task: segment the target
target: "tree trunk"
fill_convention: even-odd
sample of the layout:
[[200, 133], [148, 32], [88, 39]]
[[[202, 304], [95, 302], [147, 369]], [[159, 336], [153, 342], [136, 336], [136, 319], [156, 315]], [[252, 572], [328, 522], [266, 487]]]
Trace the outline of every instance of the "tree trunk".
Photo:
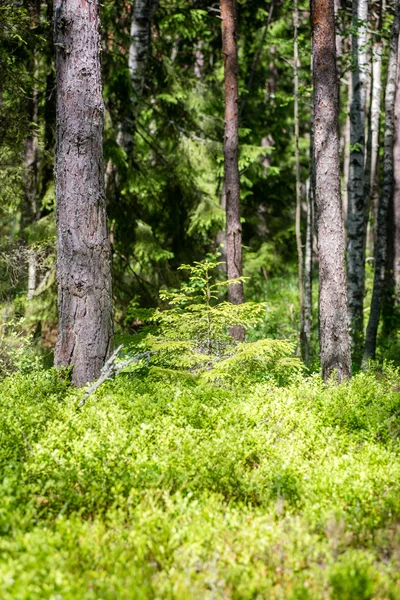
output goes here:
[[[226, 205], [226, 235], [227, 257], [227, 274], [229, 280], [242, 277], [242, 229], [240, 219], [240, 182], [238, 164], [238, 130], [239, 124], [238, 99], [238, 61], [236, 31], [236, 0], [221, 0], [222, 40], [224, 59], [225, 87], [225, 125], [224, 148], [224, 182]], [[239, 282], [228, 286], [228, 299], [234, 304], [241, 304], [243, 300], [243, 285]], [[236, 339], [242, 339], [244, 334], [243, 328], [234, 328], [233, 335]]]
[[344, 153], [343, 154], [343, 194], [342, 209], [345, 237], [345, 241], [347, 241], [348, 211], [348, 190], [350, 166], [350, 117], [351, 95], [351, 73], [348, 79], [349, 83], [348, 90], [348, 96], [346, 110], [347, 117], [344, 125], [343, 138]]
[[123, 119], [120, 126], [118, 136], [118, 141], [127, 153], [128, 157], [133, 153], [133, 139], [139, 107], [139, 102], [143, 92], [146, 69], [150, 52], [151, 32], [151, 23], [155, 12], [158, 6], [158, 0], [135, 0], [133, 7], [132, 14], [130, 34], [131, 38], [128, 62], [131, 86], [131, 95], [126, 114]]
[[400, 25], [400, 0], [397, 0], [394, 20], [392, 27], [390, 42], [388, 71], [385, 96], [385, 123], [384, 146], [383, 186], [378, 209], [377, 235], [375, 249], [375, 266], [373, 290], [370, 314], [367, 328], [365, 350], [364, 356], [365, 360], [375, 358], [377, 334], [381, 310], [387, 253], [387, 220], [388, 208], [394, 194], [394, 146], [395, 124], [395, 103], [397, 83], [398, 61], [398, 45]]
[[347, 250], [348, 294], [348, 306], [351, 331], [353, 360], [357, 366], [361, 363], [364, 333], [363, 328], [363, 307], [365, 284], [365, 200], [364, 194], [365, 128], [367, 70], [367, 34], [368, 0], [353, 0], [353, 8], [352, 25], [353, 29], [352, 42], [352, 59], [353, 63], [352, 80], [352, 99], [350, 113], [350, 165], [348, 195], [348, 227]]
[[381, 84], [382, 62], [382, 53], [383, 51], [381, 34], [383, 21], [384, 0], [380, 1], [380, 13], [377, 25], [377, 33], [374, 44], [371, 49], [371, 81], [370, 104], [370, 113], [368, 123], [368, 132], [367, 155], [365, 163], [365, 180], [364, 193], [365, 197], [366, 237], [365, 243], [369, 253], [373, 250], [371, 226], [368, 222], [371, 211], [375, 214], [373, 203], [375, 194], [378, 187], [377, 172], [379, 149], [379, 141], [381, 98], [382, 88]]
[[294, 61], [293, 65], [294, 71], [294, 117], [295, 139], [295, 165], [296, 187], [296, 210], [295, 221], [296, 241], [298, 264], [299, 309], [300, 317], [300, 343], [302, 358], [305, 359], [304, 352], [304, 285], [303, 262], [302, 236], [301, 233], [301, 176], [300, 165], [299, 142], [300, 135], [299, 114], [299, 77], [298, 70], [299, 64], [298, 41], [299, 14], [298, 5], [298, 0], [295, 0], [293, 17], [294, 23]]
[[313, 265], [313, 243], [314, 221], [315, 167], [314, 144], [314, 111], [311, 105], [310, 126], [310, 144], [309, 159], [310, 167], [309, 186], [307, 192], [307, 211], [306, 234], [305, 246], [304, 269], [304, 330], [302, 344], [302, 349], [303, 358], [306, 364], [310, 362], [311, 354], [312, 315], [312, 287]]
[[[393, 269], [395, 285], [395, 304], [398, 309], [400, 306], [400, 68], [398, 68], [397, 77], [397, 83], [395, 109], [395, 126], [394, 149], [394, 186], [393, 209], [393, 236], [394, 240], [393, 257]], [[400, 44], [399, 51], [398, 60], [400, 60]]]
[[55, 0], [55, 26], [57, 105], [56, 189], [57, 207], [57, 263], [59, 330], [55, 354], [56, 367], [73, 366], [72, 379], [75, 385], [80, 386], [99, 377], [101, 369], [112, 350], [113, 338], [112, 301], [110, 255], [104, 194], [103, 129], [104, 107], [102, 97], [98, 0]]
[[339, 382], [351, 375], [350, 343], [347, 319], [347, 304], [346, 277], [344, 261], [344, 236], [341, 209], [338, 110], [338, 91], [336, 65], [334, 0], [312, 0], [313, 64], [314, 106], [314, 132], [316, 195], [318, 225], [319, 283], [320, 345], [322, 374], [325, 381], [335, 372]]

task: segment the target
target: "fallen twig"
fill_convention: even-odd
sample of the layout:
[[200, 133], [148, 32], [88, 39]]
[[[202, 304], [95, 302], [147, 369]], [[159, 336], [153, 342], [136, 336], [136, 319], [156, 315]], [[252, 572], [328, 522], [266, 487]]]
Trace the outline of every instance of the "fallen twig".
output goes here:
[[116, 364], [115, 360], [124, 346], [120, 345], [109, 358], [103, 366], [100, 377], [94, 382], [90, 386], [86, 391], [84, 396], [79, 403], [78, 408], [83, 407], [88, 399], [105, 381], [110, 380], [120, 373], [126, 367], [131, 364], [139, 362], [142, 358], [147, 358], [147, 362], [149, 362], [150, 356], [156, 352], [154, 351], [148, 351], [141, 353], [122, 362]]

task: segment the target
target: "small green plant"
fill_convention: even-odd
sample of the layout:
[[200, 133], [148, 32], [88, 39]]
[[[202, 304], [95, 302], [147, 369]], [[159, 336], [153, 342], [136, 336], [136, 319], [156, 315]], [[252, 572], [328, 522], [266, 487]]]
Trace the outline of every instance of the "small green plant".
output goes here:
[[206, 260], [189, 265], [181, 265], [180, 270], [188, 271], [189, 279], [177, 290], [164, 290], [159, 295], [165, 306], [152, 311], [132, 309], [129, 316], [135, 319], [141, 318], [146, 320], [152, 328], [141, 343], [157, 353], [152, 363], [163, 368], [187, 369], [198, 372], [203, 371], [205, 380], [231, 384], [242, 381], [244, 375], [252, 381], [264, 381], [270, 377], [271, 373], [276, 375], [275, 380], [287, 381], [294, 371], [300, 371], [302, 367], [301, 362], [293, 357], [293, 344], [282, 340], [261, 340], [252, 343], [246, 342], [238, 344], [229, 333], [232, 327], [241, 326], [248, 331], [265, 319], [266, 307], [264, 303], [247, 302], [237, 306], [226, 301], [219, 301], [221, 293], [228, 285], [237, 284], [241, 279], [218, 281], [214, 274], [222, 263], [213, 255], [209, 255]]

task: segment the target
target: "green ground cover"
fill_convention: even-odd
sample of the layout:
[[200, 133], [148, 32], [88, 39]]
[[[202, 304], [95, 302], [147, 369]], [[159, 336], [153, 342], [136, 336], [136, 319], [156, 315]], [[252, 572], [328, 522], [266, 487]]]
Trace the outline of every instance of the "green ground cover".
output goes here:
[[83, 392], [74, 390], [55, 370], [32, 369], [28, 374], [17, 373], [2, 381], [0, 411], [0, 457], [2, 476], [0, 491], [0, 597], [5, 600], [134, 599], [325, 599], [356, 600], [400, 598], [400, 372], [390, 366], [358, 375], [349, 383], [324, 387], [318, 376], [295, 374], [283, 387], [270, 378], [264, 381], [208, 382], [198, 376], [152, 367], [119, 376], [99, 389], [81, 410], [76, 409]]

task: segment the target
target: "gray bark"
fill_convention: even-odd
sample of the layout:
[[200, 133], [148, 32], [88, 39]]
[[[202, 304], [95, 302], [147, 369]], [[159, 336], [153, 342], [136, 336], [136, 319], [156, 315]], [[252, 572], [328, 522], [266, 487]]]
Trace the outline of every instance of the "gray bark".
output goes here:
[[98, 0], [55, 0], [55, 25], [57, 104], [56, 190], [57, 206], [57, 265], [59, 330], [55, 353], [55, 363], [57, 367], [72, 366], [72, 379], [75, 385], [80, 386], [99, 377], [103, 366], [113, 348], [113, 333], [110, 255], [104, 193], [103, 134], [104, 107], [102, 97]]
[[[394, 149], [394, 186], [393, 209], [393, 271], [395, 287], [395, 302], [398, 307], [400, 304], [400, 69], [398, 66], [397, 79], [397, 84], [395, 108], [395, 126]], [[399, 53], [398, 60], [400, 60], [400, 44], [399, 47]]]
[[[225, 124], [224, 147], [224, 187], [226, 203], [226, 239], [227, 275], [230, 280], [242, 277], [242, 229], [240, 219], [240, 181], [238, 165], [238, 129], [239, 125], [238, 92], [238, 64], [236, 18], [236, 0], [221, 0], [222, 38], [224, 61], [225, 89]], [[234, 304], [241, 304], [243, 300], [243, 287], [242, 282], [228, 285], [228, 299]], [[232, 335], [237, 339], [242, 339], [244, 335], [243, 328], [232, 328]]]
[[375, 265], [374, 280], [370, 314], [367, 328], [364, 358], [366, 360], [375, 358], [377, 333], [380, 318], [387, 257], [387, 218], [389, 205], [393, 198], [394, 188], [394, 147], [395, 125], [395, 105], [398, 69], [398, 45], [400, 26], [400, 0], [397, 0], [390, 41], [388, 71], [385, 95], [385, 124], [384, 147], [383, 184], [378, 210], [377, 235], [375, 249]]
[[350, 167], [348, 189], [348, 227], [347, 250], [348, 296], [348, 305], [352, 342], [353, 359], [357, 365], [361, 362], [363, 339], [363, 307], [365, 284], [365, 201], [364, 191], [365, 135], [366, 93], [367, 81], [367, 34], [368, 0], [353, 0], [353, 9], [352, 24], [354, 31], [352, 38], [352, 60], [353, 64], [352, 79], [352, 99], [350, 113]]
[[133, 139], [139, 107], [140, 99], [143, 93], [146, 69], [150, 52], [151, 32], [151, 23], [155, 12], [158, 6], [158, 0], [135, 0], [132, 12], [131, 26], [130, 31], [131, 40], [129, 50], [128, 64], [131, 86], [131, 95], [127, 113], [121, 123], [118, 136], [118, 141], [125, 150], [129, 156], [133, 149]]
[[302, 352], [305, 363], [309, 363], [311, 356], [312, 313], [312, 288], [313, 266], [313, 244], [315, 191], [315, 167], [314, 144], [314, 109], [311, 105], [310, 124], [310, 145], [309, 158], [310, 170], [309, 183], [307, 193], [307, 211], [306, 234], [304, 260], [304, 323], [302, 345]]
[[370, 111], [368, 123], [368, 132], [367, 155], [365, 163], [365, 185], [364, 189], [366, 214], [365, 214], [367, 231], [365, 243], [369, 252], [373, 252], [371, 226], [368, 222], [371, 211], [376, 214], [373, 206], [378, 186], [377, 175], [377, 171], [379, 148], [379, 141], [380, 119], [382, 87], [381, 83], [382, 65], [382, 51], [383, 53], [382, 40], [380, 34], [382, 29], [384, 0], [381, 0], [380, 7], [380, 14], [377, 26], [377, 35], [371, 49], [371, 79], [370, 102]]
[[311, 0], [313, 44], [314, 123], [315, 172], [316, 182], [315, 188], [317, 208], [318, 231], [319, 270], [320, 353], [323, 379], [327, 380], [335, 371], [339, 382], [351, 375], [350, 343], [347, 318], [346, 275], [344, 261], [344, 236], [341, 209], [338, 110], [338, 93], [336, 63], [334, 5], [334, 0]]
[[294, 25], [294, 55], [293, 59], [294, 79], [294, 116], [295, 138], [295, 165], [296, 187], [296, 204], [295, 225], [298, 266], [299, 307], [300, 317], [300, 343], [302, 358], [305, 359], [304, 352], [304, 285], [303, 262], [302, 236], [301, 233], [301, 177], [300, 164], [299, 141], [300, 135], [299, 112], [299, 75], [298, 71], [299, 65], [298, 38], [299, 17], [298, 0], [294, 0], [294, 11], [293, 15]]

